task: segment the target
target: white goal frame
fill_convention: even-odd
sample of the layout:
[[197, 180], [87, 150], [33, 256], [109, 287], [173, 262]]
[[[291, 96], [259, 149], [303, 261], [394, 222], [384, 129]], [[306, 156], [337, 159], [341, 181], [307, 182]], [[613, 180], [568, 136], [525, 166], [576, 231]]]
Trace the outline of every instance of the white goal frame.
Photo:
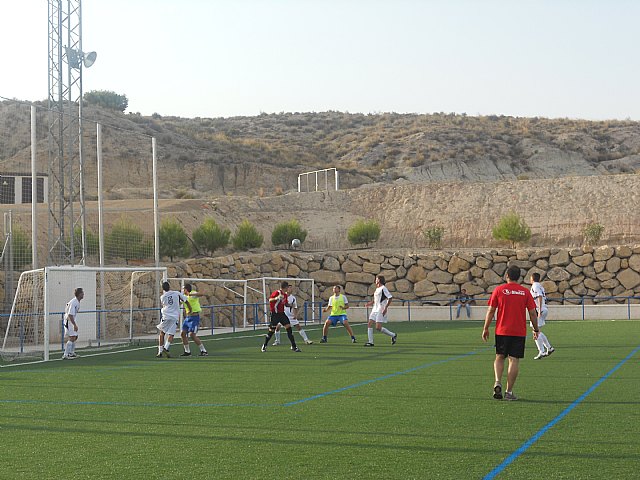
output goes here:
[[[64, 285], [65, 291], [60, 293], [60, 283], [55, 284], [55, 272], [72, 272], [79, 275], [102, 274], [109, 272], [131, 272], [130, 283], [130, 300], [129, 311], [130, 333], [133, 320], [133, 285], [136, 273], [143, 273], [158, 272], [163, 282], [167, 277], [167, 267], [98, 267], [76, 266], [51, 266], [38, 269], [26, 271], [20, 275], [2, 346], [2, 352], [5, 353], [8, 337], [12, 327], [12, 322], [17, 314], [15, 310], [17, 301], [21, 293], [20, 288], [24, 278], [29, 275], [43, 274], [41, 290], [42, 294], [41, 299], [37, 297], [39, 293], [34, 290], [33, 294], [35, 311], [32, 315], [37, 316], [40, 311], [42, 316], [43, 352], [45, 361], [49, 361], [51, 344], [50, 333], [52, 322], [59, 323], [60, 319], [60, 307], [54, 307], [52, 298], [56, 298], [58, 305], [61, 301], [66, 302], [73, 292], [68, 285]], [[101, 313], [95, 310], [95, 300], [98, 295], [104, 296], [104, 288], [99, 292], [88, 292], [93, 294], [93, 313]], [[92, 313], [91, 304], [88, 309], [81, 304], [81, 312]], [[37, 332], [39, 320], [35, 320]], [[84, 287], [86, 295], [88, 289]], [[160, 289], [158, 284], [158, 297]], [[36, 332], [35, 338], [39, 337]]]
[[[248, 279], [248, 281], [260, 281], [262, 285], [262, 290], [255, 289], [251, 287], [247, 287], [251, 290], [262, 295], [263, 301], [263, 312], [264, 318], [268, 318], [269, 310], [269, 306], [268, 297], [270, 293], [267, 289], [267, 281], [287, 281], [294, 285], [298, 282], [303, 281], [307, 281], [311, 283], [311, 301], [313, 306], [315, 303], [315, 280], [312, 278], [303, 278], [281, 277], [260, 277], [256, 278]], [[315, 322], [315, 311], [312, 307], [312, 315], [311, 322]]]
[[[302, 173], [298, 175], [298, 193], [302, 192], [302, 186], [306, 184], [306, 188], [305, 192], [317, 191], [321, 190], [326, 191], [330, 191], [329, 185], [333, 183], [336, 191], [339, 190], [339, 176], [337, 168], [333, 167], [330, 168]], [[319, 188], [319, 179], [322, 180], [322, 174], [324, 174], [324, 188]], [[311, 177], [314, 177], [313, 182], [314, 190], [311, 189], [310, 181]], [[330, 181], [330, 177], [333, 177], [333, 182]]]

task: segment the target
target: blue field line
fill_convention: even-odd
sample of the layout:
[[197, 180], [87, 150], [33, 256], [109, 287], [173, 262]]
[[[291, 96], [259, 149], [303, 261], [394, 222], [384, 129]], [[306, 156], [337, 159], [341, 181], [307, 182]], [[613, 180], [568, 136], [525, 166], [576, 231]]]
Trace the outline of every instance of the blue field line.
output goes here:
[[355, 384], [344, 387], [290, 402], [282, 404], [283, 407], [288, 407], [326, 397], [330, 395], [338, 393], [363, 386], [409, 373], [430, 367], [446, 363], [473, 355], [485, 350], [486, 348], [469, 352], [444, 359], [432, 362], [401, 371], [379, 377], [372, 379], [362, 381]]
[[244, 404], [224, 403], [176, 403], [124, 402], [92, 401], [57, 401], [35, 400], [0, 399], [0, 404], [34, 404], [57, 405], [102, 406], [148, 407], [171, 408], [217, 407], [259, 407], [266, 408], [279, 407], [282, 405], [276, 404], [258, 404], [248, 403]]
[[534, 444], [550, 429], [561, 420], [565, 417], [589, 395], [631, 358], [640, 350], [640, 344], [634, 350], [596, 382], [562, 412], [542, 428], [508, 457], [499, 465], [483, 478], [483, 480], [490, 480], [494, 478], [499, 474], [516, 459], [530, 448]]

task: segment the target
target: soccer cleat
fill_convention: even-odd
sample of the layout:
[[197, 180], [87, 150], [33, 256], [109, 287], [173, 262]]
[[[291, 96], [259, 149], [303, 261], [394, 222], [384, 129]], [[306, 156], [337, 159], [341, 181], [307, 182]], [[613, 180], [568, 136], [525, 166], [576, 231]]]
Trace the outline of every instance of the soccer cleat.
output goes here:
[[320, 343], [328, 343], [327, 339], [326, 338], [322, 338], [320, 341]]
[[163, 352], [159, 352], [156, 356], [156, 358], [162, 358], [163, 356]]
[[313, 343], [313, 341], [309, 340], [307, 340], [304, 342], [308, 345], [314, 344]]
[[71, 353], [68, 355], [69, 359], [74, 359], [78, 357], [75, 353]]
[[280, 345], [280, 342], [278, 341], [273, 341], [275, 342], [271, 345], [276, 346]]
[[166, 358], [171, 358], [169, 351], [165, 349], [163, 349], [163, 353]]
[[201, 351], [199, 354], [199, 356], [203, 357], [208, 356], [208, 352], [206, 351]]
[[301, 352], [301, 350], [297, 347], [293, 347], [292, 345], [291, 349], [292, 351], [297, 352]]
[[65, 354], [66, 355], [64, 355], [60, 358], [63, 360], [68, 360], [69, 358], [69, 356]]
[[180, 356], [184, 357], [191, 356], [191, 353], [189, 352], [185, 352], [180, 355]]
[[504, 398], [505, 400], [514, 401], [518, 400], [518, 398], [511, 392], [505, 392]]
[[540, 352], [532, 359], [537, 360], [544, 358], [548, 355], [542, 352]]
[[545, 356], [548, 356], [552, 354], [555, 350], [555, 348], [551, 347], [552, 348], [548, 349]]
[[356, 339], [354, 338], [352, 338], [351, 341], [353, 343], [357, 343]]
[[493, 391], [493, 398], [496, 399], [500, 400], [503, 398], [502, 391], [502, 387], [500, 383], [496, 383], [494, 386]]
[[369, 342], [368, 342], [363, 345], [366, 347], [374, 347], [374, 344]]
[[266, 352], [267, 351], [267, 347], [264, 343], [261, 347], [261, 351], [264, 352]]
[[392, 337], [391, 342], [392, 340], [392, 345], [395, 345], [397, 341], [397, 334], [396, 334]]

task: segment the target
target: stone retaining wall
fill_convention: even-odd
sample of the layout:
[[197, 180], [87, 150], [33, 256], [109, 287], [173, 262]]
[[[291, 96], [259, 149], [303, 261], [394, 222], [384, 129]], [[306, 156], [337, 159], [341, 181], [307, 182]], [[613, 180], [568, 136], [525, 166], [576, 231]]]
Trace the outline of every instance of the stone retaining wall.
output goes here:
[[[389, 288], [397, 299], [431, 301], [444, 305], [464, 287], [471, 296], [487, 296], [500, 284], [509, 265], [518, 265], [526, 285], [532, 272], [540, 272], [545, 290], [551, 303], [579, 303], [578, 297], [589, 297], [589, 303], [613, 303], [612, 296], [640, 296], [640, 245], [631, 246], [561, 249], [509, 249], [468, 252], [431, 251], [404, 255], [366, 250], [344, 253], [273, 252], [254, 254], [236, 254], [223, 257], [196, 259], [173, 265], [169, 268], [170, 277], [187, 277], [244, 279], [262, 277], [285, 277], [314, 278], [317, 286], [316, 295], [327, 300], [334, 284], [342, 285], [347, 296], [352, 300], [363, 299], [373, 294], [375, 275], [384, 275]], [[201, 292], [212, 297], [205, 300], [213, 303], [238, 303], [238, 297], [225, 289], [196, 285]], [[309, 292], [302, 285], [298, 294], [301, 300], [310, 300]], [[633, 303], [640, 303], [640, 299], [633, 299]]]

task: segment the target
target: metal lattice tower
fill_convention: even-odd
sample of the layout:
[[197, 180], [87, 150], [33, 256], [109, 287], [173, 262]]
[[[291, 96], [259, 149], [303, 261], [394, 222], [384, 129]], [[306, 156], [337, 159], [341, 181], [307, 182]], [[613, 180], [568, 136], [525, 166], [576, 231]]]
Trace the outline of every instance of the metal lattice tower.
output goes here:
[[81, 0], [48, 0], [48, 20], [49, 42], [48, 46], [49, 88], [48, 102], [50, 111], [49, 132], [49, 180], [48, 265], [72, 265], [85, 262], [85, 214], [82, 153], [82, 74], [83, 60], [81, 32]]

